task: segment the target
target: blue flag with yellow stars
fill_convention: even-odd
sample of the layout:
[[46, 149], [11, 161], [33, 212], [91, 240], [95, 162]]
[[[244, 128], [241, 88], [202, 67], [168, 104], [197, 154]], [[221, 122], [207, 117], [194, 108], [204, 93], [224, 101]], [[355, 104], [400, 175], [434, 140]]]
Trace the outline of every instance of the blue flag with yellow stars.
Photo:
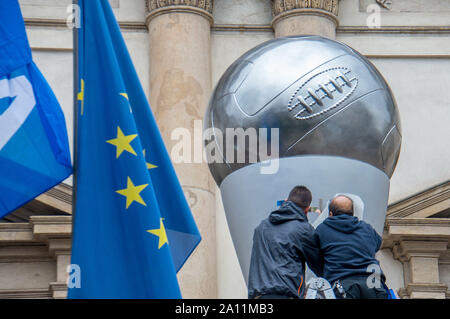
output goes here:
[[78, 32], [78, 61], [79, 79], [76, 166], [76, 194], [71, 269], [69, 273], [68, 298], [181, 298], [176, 275], [201, 238], [180, 185], [128, 52], [119, 27], [107, 0], [80, 0], [79, 4], [81, 11], [81, 27]]
[[17, 0], [1, 0], [0, 5], [0, 218], [13, 211], [67, 178], [72, 172], [69, 145], [64, 115], [56, 98], [47, 82], [32, 59], [32, 53], [29, 45], [19, 4]]

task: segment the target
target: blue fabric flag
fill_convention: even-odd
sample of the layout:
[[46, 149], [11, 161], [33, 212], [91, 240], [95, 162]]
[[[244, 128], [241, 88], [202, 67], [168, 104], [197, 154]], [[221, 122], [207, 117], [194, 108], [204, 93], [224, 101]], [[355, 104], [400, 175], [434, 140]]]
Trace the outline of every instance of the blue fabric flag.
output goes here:
[[107, 0], [80, 0], [79, 4], [81, 11], [81, 25], [78, 42], [79, 87], [78, 134], [76, 169], [77, 179], [75, 217], [71, 263], [79, 266], [79, 279], [75, 270], [69, 279], [69, 298], [181, 298], [176, 275], [201, 238], [174, 170], [128, 52], [119, 27]]
[[0, 217], [6, 215], [67, 178], [72, 171], [67, 133], [64, 116], [56, 98], [51, 89], [37, 67], [33, 62], [19, 5], [17, 0], [1, 0], [0, 5]]

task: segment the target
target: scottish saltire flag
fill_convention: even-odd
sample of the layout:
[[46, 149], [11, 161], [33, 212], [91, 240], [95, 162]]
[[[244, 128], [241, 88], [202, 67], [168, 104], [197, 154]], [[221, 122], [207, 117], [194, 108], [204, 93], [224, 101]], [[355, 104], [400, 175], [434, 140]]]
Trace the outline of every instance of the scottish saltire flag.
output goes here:
[[17, 0], [0, 0], [0, 7], [0, 217], [6, 215], [67, 178], [72, 171], [67, 133], [64, 116], [56, 98], [46, 81], [33, 61], [25, 30], [24, 23]]
[[69, 298], [177, 298], [181, 297], [176, 274], [200, 240], [200, 236], [166, 150], [111, 8], [107, 0], [79, 0], [81, 12], [81, 27], [79, 31], [78, 53], [79, 57], [78, 134], [76, 169], [77, 174], [75, 220], [71, 263], [80, 266], [80, 280], [78, 286], [76, 275], [69, 284]]

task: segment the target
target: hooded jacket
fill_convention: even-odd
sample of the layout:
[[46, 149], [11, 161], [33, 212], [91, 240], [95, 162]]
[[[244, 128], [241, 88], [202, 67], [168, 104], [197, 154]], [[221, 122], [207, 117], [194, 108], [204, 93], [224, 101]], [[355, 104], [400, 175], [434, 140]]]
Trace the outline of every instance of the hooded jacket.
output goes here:
[[248, 282], [249, 298], [254, 298], [260, 295], [269, 294], [282, 295], [295, 298], [303, 298], [305, 286], [305, 261], [317, 275], [322, 276], [322, 268], [318, 245], [314, 236], [314, 229], [309, 223], [303, 210], [292, 202], [286, 201], [278, 210], [273, 212], [257, 226], [254, 232], [253, 243]]
[[[324, 259], [323, 275], [330, 283], [348, 276], [355, 275], [370, 275], [374, 273], [374, 265], [380, 267], [379, 263], [374, 256], [379, 249], [381, 244], [381, 238], [373, 228], [372, 226], [363, 221], [359, 221], [357, 217], [346, 215], [341, 215], [328, 217], [324, 222], [317, 227], [315, 234], [318, 239], [320, 249]], [[382, 277], [384, 277], [380, 268], [378, 268]]]

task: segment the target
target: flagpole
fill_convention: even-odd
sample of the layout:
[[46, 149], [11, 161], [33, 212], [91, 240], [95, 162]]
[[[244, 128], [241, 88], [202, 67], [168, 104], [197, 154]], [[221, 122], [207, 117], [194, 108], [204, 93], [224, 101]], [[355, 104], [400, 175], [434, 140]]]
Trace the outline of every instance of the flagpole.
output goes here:
[[[78, 152], [77, 148], [78, 140], [77, 134], [78, 128], [78, 97], [79, 87], [78, 52], [78, 34], [77, 21], [75, 20], [72, 27], [73, 33], [73, 176], [72, 199], [72, 238], [73, 240], [75, 218], [76, 208], [75, 210], [76, 202], [77, 171], [77, 156]], [[81, 18], [81, 13], [78, 8], [73, 11], [75, 15], [75, 19]], [[72, 0], [73, 10], [78, 4], [78, 0]]]

